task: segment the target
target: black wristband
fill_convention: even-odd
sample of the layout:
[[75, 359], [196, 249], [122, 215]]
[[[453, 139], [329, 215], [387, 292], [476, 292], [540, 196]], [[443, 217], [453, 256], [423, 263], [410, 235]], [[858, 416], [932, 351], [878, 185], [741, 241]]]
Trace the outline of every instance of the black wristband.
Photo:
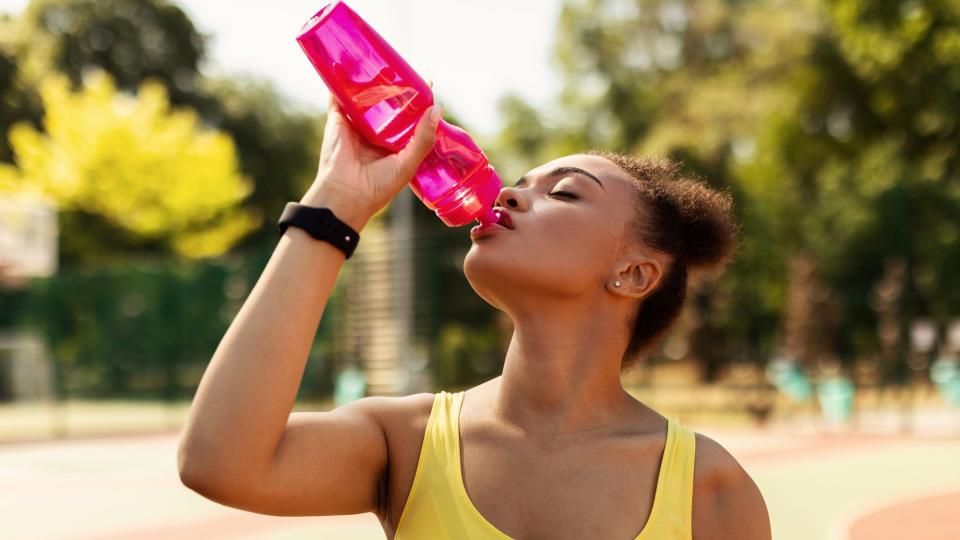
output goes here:
[[308, 206], [293, 202], [288, 202], [278, 222], [278, 227], [281, 236], [290, 225], [306, 230], [315, 239], [327, 241], [343, 251], [349, 260], [359, 243], [359, 234], [351, 227], [336, 217], [330, 208], [321, 208]]

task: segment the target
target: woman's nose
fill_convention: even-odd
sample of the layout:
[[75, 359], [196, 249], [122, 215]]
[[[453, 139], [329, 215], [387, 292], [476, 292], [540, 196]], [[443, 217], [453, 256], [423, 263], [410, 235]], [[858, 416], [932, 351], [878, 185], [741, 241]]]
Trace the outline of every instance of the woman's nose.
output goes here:
[[523, 197], [515, 188], [508, 186], [501, 189], [496, 200], [497, 205], [512, 208], [519, 208], [524, 204]]

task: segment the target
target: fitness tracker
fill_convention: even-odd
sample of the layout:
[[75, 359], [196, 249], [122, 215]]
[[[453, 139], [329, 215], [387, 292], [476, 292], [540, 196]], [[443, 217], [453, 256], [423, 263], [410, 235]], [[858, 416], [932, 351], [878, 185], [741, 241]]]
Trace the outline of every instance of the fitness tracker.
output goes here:
[[321, 208], [308, 206], [293, 202], [288, 202], [278, 222], [278, 227], [281, 236], [290, 225], [306, 230], [315, 239], [327, 241], [344, 252], [348, 260], [356, 249], [359, 240], [359, 234], [351, 227], [336, 217], [330, 208]]

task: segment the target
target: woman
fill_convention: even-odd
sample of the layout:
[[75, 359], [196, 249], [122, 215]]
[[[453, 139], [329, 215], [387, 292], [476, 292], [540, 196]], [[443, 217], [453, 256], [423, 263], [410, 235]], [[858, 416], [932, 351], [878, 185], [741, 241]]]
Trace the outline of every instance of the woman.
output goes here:
[[[533, 170], [515, 186], [503, 188], [497, 201], [504, 225], [472, 233], [472, 246], [464, 261], [465, 275], [479, 295], [511, 317], [515, 326], [502, 375], [464, 392], [363, 398], [328, 412], [291, 412], [317, 326], [344, 258], [343, 252], [295, 227], [287, 228], [262, 275], [226, 333], [200, 383], [178, 451], [182, 482], [208, 499], [253, 512], [282, 516], [377, 513], [388, 538], [715, 539], [770, 539], [768, 513], [755, 483], [720, 445], [636, 401], [621, 387], [620, 374], [669, 327], [682, 305], [688, 267], [718, 267], [729, 259], [736, 240], [729, 199], [693, 181], [679, 179], [671, 162], [638, 160], [597, 152], [562, 157]], [[391, 155], [362, 142], [331, 99], [317, 177], [300, 203], [330, 209], [357, 232], [409, 182], [418, 165], [434, 144], [439, 106], [421, 120], [408, 147]]]

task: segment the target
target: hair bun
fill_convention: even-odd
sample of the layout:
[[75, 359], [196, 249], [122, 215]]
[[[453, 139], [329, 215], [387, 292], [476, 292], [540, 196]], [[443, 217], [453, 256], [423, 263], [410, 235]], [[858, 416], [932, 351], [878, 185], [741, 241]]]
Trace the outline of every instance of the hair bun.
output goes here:
[[686, 178], [682, 178], [666, 183], [679, 212], [682, 224], [683, 244], [681, 256], [689, 266], [709, 270], [722, 268], [732, 259], [737, 247], [738, 228], [733, 213], [733, 198], [728, 192], [712, 189], [702, 181]]

